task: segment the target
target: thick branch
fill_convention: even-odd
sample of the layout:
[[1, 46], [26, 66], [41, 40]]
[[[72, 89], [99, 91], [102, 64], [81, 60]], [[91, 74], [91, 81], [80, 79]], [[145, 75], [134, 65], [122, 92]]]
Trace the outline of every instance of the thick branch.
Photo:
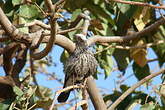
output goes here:
[[6, 30], [10, 35], [13, 31], [12, 25], [13, 26], [6, 16], [5, 15], [2, 9], [1, 8], [0, 6], [0, 23], [2, 26], [4, 30]]
[[4, 84], [14, 86], [15, 84], [13, 80], [10, 76], [0, 76], [0, 84]]
[[34, 60], [37, 60], [42, 58], [46, 56], [51, 50], [53, 46], [54, 42], [56, 38], [57, 29], [56, 22], [56, 20], [54, 23], [54, 19], [49, 20], [52, 22], [50, 22], [51, 28], [51, 34], [50, 39], [49, 39], [47, 44], [44, 50], [40, 52], [36, 53], [32, 53], [31, 57], [32, 56], [33, 59], [34, 57]]
[[95, 108], [95, 110], [107, 110], [106, 106], [101, 95], [100, 95], [95, 83], [95, 81], [94, 81], [92, 76], [90, 76], [87, 81], [87, 90], [89, 94], [90, 98], [91, 99], [93, 104]]
[[16, 54], [16, 53], [20, 47], [20, 45], [14, 42], [10, 44], [5, 48], [8, 48], [8, 52], [7, 50], [3, 55], [3, 62], [4, 60], [3, 64], [4, 62], [3, 67], [6, 74], [7, 75], [11, 75], [12, 74], [13, 66], [12, 59]]
[[87, 9], [84, 13], [84, 17], [85, 19], [82, 32], [83, 35], [87, 36], [88, 28], [90, 24], [90, 22], [89, 11]]
[[[26, 63], [27, 49], [27, 47], [23, 48], [18, 52], [18, 53], [15, 64], [14, 64], [12, 72], [12, 77], [14, 78], [18, 78], [19, 77], [19, 74], [22, 70]], [[19, 80], [20, 79], [18, 79], [18, 80]]]
[[[70, 53], [72, 53], [73, 52], [75, 48], [75, 44], [69, 39], [66, 37], [62, 35], [56, 35], [56, 41], [54, 43], [64, 48]], [[43, 42], [47, 43], [50, 36], [45, 36], [43, 40]]]
[[137, 88], [146, 82], [155, 77], [165, 72], [165, 69], [161, 69], [159, 72], [152, 74], [151, 74], [148, 76], [144, 78], [140, 81], [134, 85], [130, 88], [116, 100], [111, 106], [108, 110], [114, 110], [121, 101], [122, 101], [131, 93]]
[[45, 0], [45, 3], [49, 11], [49, 12], [53, 12], [54, 10], [54, 8], [51, 0]]

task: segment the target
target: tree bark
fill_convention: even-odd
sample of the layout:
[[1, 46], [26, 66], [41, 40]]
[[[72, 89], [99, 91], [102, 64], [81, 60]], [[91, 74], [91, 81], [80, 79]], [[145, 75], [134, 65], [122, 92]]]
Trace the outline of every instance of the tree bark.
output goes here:
[[94, 106], [95, 110], [107, 110], [107, 108], [102, 97], [99, 93], [99, 91], [96, 86], [95, 82], [92, 76], [90, 76], [87, 80], [87, 90], [89, 94], [90, 98], [91, 99]]

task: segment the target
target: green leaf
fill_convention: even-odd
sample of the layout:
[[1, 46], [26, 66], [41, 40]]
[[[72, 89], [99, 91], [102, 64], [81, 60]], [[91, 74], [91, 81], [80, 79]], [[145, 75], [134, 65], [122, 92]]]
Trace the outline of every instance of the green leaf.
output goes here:
[[156, 106], [154, 103], [148, 103], [146, 104], [141, 106], [140, 109], [141, 110], [154, 110]]
[[[139, 100], [140, 99], [141, 100], [140, 104], [142, 105], [146, 103], [153, 102], [155, 103], [156, 101], [154, 97], [152, 97], [149, 95], [145, 93], [139, 92], [141, 93], [138, 92], [134, 94], [137, 94], [133, 96], [135, 97], [132, 98], [132, 100]], [[136, 92], [136, 91], [135, 90], [135, 92]]]
[[115, 23], [111, 16], [111, 13], [104, 7], [106, 6], [102, 6], [105, 4], [100, 4], [100, 1], [99, 4], [95, 4], [94, 2], [90, 0], [91, 1], [87, 1], [89, 2], [84, 6], [87, 7], [88, 11], [89, 9], [90, 11], [95, 17], [99, 19], [105, 23], [108, 23], [106, 24], [110, 23], [111, 25], [115, 25]]
[[122, 13], [126, 15], [126, 17], [130, 18], [134, 15], [138, 8], [137, 6], [127, 4], [117, 3], [118, 8]]
[[[165, 54], [165, 43], [161, 44], [160, 44], [153, 47], [153, 48], [155, 52], [158, 57], [160, 67], [161, 65], [162, 67], [165, 61], [165, 56], [164, 58]], [[158, 30], [157, 28], [157, 32], [149, 39], [152, 39], [155, 43], [155, 41], [164, 40], [165, 40], [165, 36], [164, 38], [165, 34], [165, 26], [160, 26]]]
[[[28, 34], [29, 30], [29, 28], [27, 27], [22, 27], [24, 28], [19, 28], [19, 32], [20, 31], [24, 33]], [[26, 24], [27, 22], [23, 17], [19, 17], [19, 23], [22, 24]]]
[[23, 0], [12, 0], [13, 7], [14, 6], [21, 4], [21, 1]]
[[127, 67], [130, 61], [129, 56], [129, 51], [127, 50], [119, 49], [115, 49], [114, 53], [113, 54], [114, 57], [117, 63], [117, 65], [120, 71], [125, 72], [125, 70]]
[[19, 96], [22, 96], [23, 94], [23, 92], [19, 87], [15, 86], [13, 88], [14, 93]]
[[[97, 58], [101, 68], [104, 70], [105, 78], [107, 78], [110, 74], [112, 70], [113, 65], [112, 54], [114, 49], [113, 48], [106, 51], [102, 51], [104, 52], [98, 54]], [[103, 46], [99, 45], [97, 49], [99, 52], [99, 50], [103, 50], [104, 49]]]
[[12, 102], [11, 98], [10, 100], [6, 100], [0, 103], [0, 110], [8, 110], [9, 107]]
[[133, 64], [133, 68], [134, 74], [138, 80], [140, 80], [144, 78], [149, 75], [150, 75], [150, 72], [148, 64], [147, 64], [143, 67], [141, 67], [134, 62]]
[[21, 7], [20, 5], [19, 14], [20, 16], [27, 19], [34, 19], [38, 17], [39, 17], [40, 12], [39, 11], [37, 7], [33, 5], [22, 5]]
[[[8, 17], [10, 14], [8, 13], [12, 13], [14, 8], [11, 1], [9, 0], [7, 0], [2, 8], [4, 9], [2, 10], [6, 13], [4, 14], [7, 14]], [[12, 16], [10, 16], [10, 17], [11, 17]]]
[[128, 106], [126, 109], [127, 110], [134, 110], [136, 106], [137, 105], [138, 105], [141, 100], [133, 100]]
[[125, 13], [129, 11], [131, 7], [131, 5], [119, 3], [117, 3], [118, 8], [119, 8], [122, 13]]
[[80, 14], [82, 12], [81, 9], [76, 9], [73, 13], [71, 19], [72, 23], [75, 19], [76, 21], [76, 19]]
[[69, 56], [69, 54], [65, 49], [61, 55], [60, 60], [60, 61], [64, 63], [65, 63], [65, 62]]
[[130, 27], [132, 23], [133, 19], [132, 21], [135, 11], [136, 13], [137, 7], [138, 6], [135, 6], [123, 4], [118, 3], [118, 5], [117, 5], [119, 10], [121, 11], [118, 11], [118, 13], [115, 18], [117, 27], [117, 31], [118, 35], [125, 35], [127, 31]]

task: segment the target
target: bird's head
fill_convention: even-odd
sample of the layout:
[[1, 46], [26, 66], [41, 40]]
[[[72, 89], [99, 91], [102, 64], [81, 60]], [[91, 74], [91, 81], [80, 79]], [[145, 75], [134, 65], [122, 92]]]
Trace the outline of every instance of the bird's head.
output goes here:
[[76, 41], [76, 45], [87, 46], [87, 39], [85, 35], [81, 34], [76, 34], [75, 37]]

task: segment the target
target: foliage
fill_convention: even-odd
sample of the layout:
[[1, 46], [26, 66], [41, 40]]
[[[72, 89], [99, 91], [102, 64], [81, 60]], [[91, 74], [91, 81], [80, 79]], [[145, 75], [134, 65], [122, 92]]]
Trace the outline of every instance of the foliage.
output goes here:
[[[107, 36], [122, 36], [129, 35], [131, 31], [136, 32], [143, 30], [147, 26], [153, 24], [158, 18], [155, 9], [143, 6], [138, 6], [132, 5], [113, 2], [108, 2], [108, 0], [66, 0], [64, 7], [60, 13], [65, 17], [59, 19], [58, 22], [61, 31], [72, 27], [79, 27], [82, 25], [82, 21], [77, 22], [79, 23], [74, 24], [81, 13], [86, 9], [90, 11], [91, 21], [91, 25], [89, 28], [88, 38], [94, 35]], [[143, 45], [161, 40], [165, 40], [165, 26], [160, 26], [158, 29], [146, 35], [141, 40], [140, 38], [122, 44], [120, 43], [111, 44], [107, 43], [102, 44], [98, 43], [92, 47], [92, 50], [97, 51], [95, 52], [101, 51], [95, 55], [99, 63], [99, 67], [98, 72], [105, 76], [105, 80], [108, 76], [110, 78], [116, 63], [118, 69], [123, 75], [127, 75], [126, 71], [131, 65], [133, 72], [133, 76], [140, 80], [151, 74], [150, 72], [154, 70], [149, 64], [147, 56], [149, 54], [147, 48], [134, 48], [129, 50], [125, 49], [113, 48], [106, 49], [106, 47], [110, 45], [117, 46], [119, 45], [124, 47], [126, 46], [130, 46], [134, 47]], [[37, 83], [35, 74], [44, 74], [51, 79], [56, 80], [60, 82], [62, 80], [57, 78], [57, 73], [51, 75], [47, 69], [53, 67], [55, 63], [52, 60], [53, 55], [49, 54], [49, 56], [43, 59], [34, 62], [34, 75], [29, 77], [27, 81], [23, 82], [24, 87], [23, 88], [15, 86], [13, 87], [13, 91], [15, 95], [15, 99], [9, 100], [8, 98], [0, 103], [0, 107], [4, 110], [8, 109], [11, 110], [15, 108], [22, 110], [22, 109], [27, 110], [38, 108], [48, 109], [48, 108], [52, 103], [52, 97], [53, 93], [50, 89], [41, 86]], [[0, 0], [0, 5], [5, 13], [14, 25], [17, 25], [29, 23], [35, 20], [46, 21], [49, 17], [45, 18], [40, 10], [48, 11], [43, 0], [32, 0], [32, 3], [22, 2], [27, 0]], [[156, 97], [151, 96], [143, 91], [138, 91], [136, 90], [126, 98], [118, 105], [117, 110], [125, 110], [126, 106], [128, 110], [129, 110], [139, 104], [141, 105], [140, 110], [163, 110], [164, 101], [156, 101]], [[165, 60], [165, 42], [164, 44], [156, 45], [150, 48], [153, 50], [157, 57], [156, 59], [159, 63], [159, 68], [163, 67]], [[126, 91], [130, 87], [127, 85], [120, 85], [120, 89], [115, 90], [110, 94], [106, 94], [104, 97], [104, 101], [109, 105], [108, 100], [113, 102]], [[23, 71], [22, 69], [20, 80], [28, 77], [31, 71], [28, 63]], [[69, 55], [67, 51], [64, 50], [59, 60], [63, 63], [65, 62]], [[74, 40], [72, 36], [76, 33], [79, 33], [79, 29], [65, 34], [69, 39]], [[19, 27], [20, 31], [27, 34], [30, 34], [30, 28], [26, 27]], [[153, 0], [131, 0], [133, 1], [146, 2], [152, 4], [158, 4]], [[65, 13], [70, 14], [71, 17], [66, 16]], [[53, 0], [54, 4], [58, 0]], [[162, 83], [164, 80], [162, 77]], [[99, 79], [99, 76], [96, 77]], [[37, 8], [40, 7], [41, 9]]]

